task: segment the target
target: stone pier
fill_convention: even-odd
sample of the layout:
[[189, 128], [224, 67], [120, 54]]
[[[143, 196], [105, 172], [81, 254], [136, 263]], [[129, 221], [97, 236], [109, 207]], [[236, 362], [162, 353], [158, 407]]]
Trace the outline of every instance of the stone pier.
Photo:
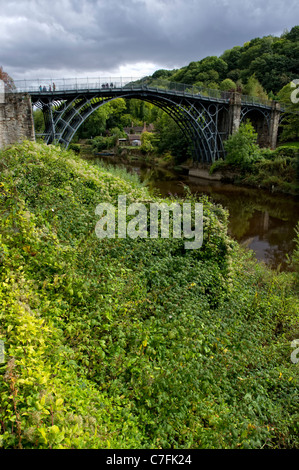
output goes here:
[[35, 140], [35, 134], [31, 98], [29, 94], [18, 94], [10, 92], [5, 92], [4, 84], [0, 79], [0, 150], [12, 144], [26, 140]]
[[236, 93], [232, 93], [229, 105], [228, 135], [231, 135], [238, 131], [240, 125], [241, 107], [241, 96], [239, 93], [235, 92]]
[[273, 150], [276, 148], [277, 144], [278, 130], [279, 126], [280, 114], [280, 104], [277, 102], [273, 102], [272, 106], [269, 133], [269, 147]]

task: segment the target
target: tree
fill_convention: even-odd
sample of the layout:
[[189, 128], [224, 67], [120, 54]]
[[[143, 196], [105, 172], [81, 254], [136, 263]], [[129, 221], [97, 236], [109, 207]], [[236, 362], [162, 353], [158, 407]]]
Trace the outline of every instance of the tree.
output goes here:
[[180, 163], [184, 161], [191, 156], [190, 149], [190, 143], [182, 132], [182, 131], [174, 120], [163, 111], [159, 110], [159, 114], [157, 119], [155, 123], [155, 128], [157, 132], [158, 139], [156, 142], [156, 146], [159, 154], [162, 154], [166, 152], [170, 152], [174, 156], [176, 163]]
[[2, 66], [0, 66], [0, 80], [2, 80], [4, 82], [6, 91], [12, 91], [16, 89], [16, 87], [12, 78], [4, 71]]
[[231, 49], [225, 51], [220, 57], [221, 59], [225, 61], [228, 67], [228, 70], [232, 70], [240, 68], [239, 67], [239, 62], [241, 55], [241, 48], [240, 46], [236, 46]]
[[152, 76], [153, 79], [168, 79], [173, 75], [176, 70], [172, 70], [160, 69], [156, 71], [155, 71]]
[[233, 165], [239, 166], [244, 168], [253, 161], [260, 155], [260, 149], [257, 143], [257, 134], [249, 120], [247, 120], [246, 123], [241, 123], [239, 130], [229, 137], [227, 141], [224, 142], [224, 146], [227, 154], [226, 158], [226, 162]]
[[281, 87], [288, 83], [292, 77], [291, 77], [290, 73], [291, 73], [290, 67], [291, 63], [290, 58], [285, 55], [281, 54], [273, 54], [267, 53], [256, 57], [251, 63], [249, 69], [249, 73], [256, 76], [256, 77], [267, 91], [273, 90], [276, 94], [281, 88]]
[[40, 134], [44, 132], [45, 128], [44, 116], [42, 110], [38, 109], [33, 112], [34, 123], [35, 131], [38, 134]]
[[141, 151], [144, 153], [152, 152], [154, 150], [154, 146], [153, 143], [155, 140], [155, 135], [149, 132], [146, 132], [146, 131], [141, 134], [141, 143], [142, 143], [141, 147]]
[[220, 85], [220, 90], [223, 91], [232, 91], [236, 90], [237, 86], [235, 82], [232, 80], [228, 78], [224, 80], [223, 80]]
[[299, 26], [294, 26], [288, 34], [286, 34], [286, 38], [290, 40], [296, 42], [294, 41], [299, 41]]
[[244, 93], [251, 96], [257, 97], [263, 99], [268, 99], [268, 96], [266, 92], [263, 88], [259, 81], [255, 76], [256, 75], [252, 75], [248, 80], [246, 85], [244, 87]]
[[[126, 104], [124, 99], [118, 98], [101, 106], [91, 114], [91, 115], [78, 130], [78, 134], [79, 138], [89, 138], [97, 136], [105, 133], [108, 125], [108, 127], [116, 127], [120, 118], [121, 113], [126, 110]], [[112, 119], [114, 115], [118, 119]]]

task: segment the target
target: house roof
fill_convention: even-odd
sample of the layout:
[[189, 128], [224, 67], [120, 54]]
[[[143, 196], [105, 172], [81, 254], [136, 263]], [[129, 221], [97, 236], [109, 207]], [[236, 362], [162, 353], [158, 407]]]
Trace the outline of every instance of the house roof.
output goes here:
[[148, 125], [144, 124], [144, 126], [128, 126], [123, 129], [127, 134], [130, 134], [130, 132], [136, 134], [140, 134], [144, 131], [152, 131], [154, 130], [154, 126], [152, 123]]
[[124, 132], [128, 133], [128, 134], [133, 131], [136, 135], [136, 133], [140, 133], [142, 132], [144, 128], [141, 126], [134, 126], [130, 127], [124, 127]]
[[128, 134], [128, 138], [130, 141], [137, 140], [141, 140], [141, 135], [139, 134]]

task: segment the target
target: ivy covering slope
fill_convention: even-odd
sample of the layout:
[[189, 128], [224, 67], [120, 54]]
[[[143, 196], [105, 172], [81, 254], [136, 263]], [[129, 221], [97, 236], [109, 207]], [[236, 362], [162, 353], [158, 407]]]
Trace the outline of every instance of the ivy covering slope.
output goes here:
[[127, 194], [127, 202], [157, 200], [132, 177], [122, 177], [90, 164], [57, 147], [26, 142], [12, 147], [0, 153], [1, 182], [0, 191], [1, 228], [0, 249], [0, 340], [4, 341], [5, 361], [0, 367], [0, 420], [1, 426], [0, 443], [3, 448], [265, 448], [298, 448], [298, 365], [290, 360], [292, 340], [299, 337], [299, 312], [296, 279], [294, 274], [276, 274], [251, 260], [227, 236], [227, 213], [204, 198], [204, 243], [200, 250], [185, 250], [183, 239], [98, 239], [95, 234], [95, 207], [101, 202], [117, 203], [118, 194]]

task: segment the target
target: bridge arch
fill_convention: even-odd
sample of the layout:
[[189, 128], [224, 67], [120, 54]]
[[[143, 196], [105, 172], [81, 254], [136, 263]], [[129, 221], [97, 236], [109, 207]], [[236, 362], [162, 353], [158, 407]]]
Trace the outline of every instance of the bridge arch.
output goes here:
[[218, 131], [217, 122], [218, 113], [221, 106], [217, 103], [195, 103], [183, 96], [168, 96], [148, 90], [136, 91], [128, 91], [105, 96], [101, 93], [87, 94], [79, 93], [66, 100], [53, 99], [49, 95], [48, 99], [39, 99], [34, 105], [43, 110], [46, 128], [43, 138], [48, 143], [55, 141], [60, 142], [67, 148], [76, 132], [89, 116], [101, 106], [117, 98], [129, 99], [134, 98], [149, 102], [163, 110], [176, 122], [191, 146], [194, 160], [207, 163], [211, 163], [224, 154], [223, 143]]
[[244, 106], [241, 111], [240, 119], [240, 123], [244, 122], [248, 119], [250, 121], [258, 135], [257, 139], [257, 143], [262, 147], [268, 147], [270, 142], [271, 122], [271, 110], [261, 108], [257, 107], [252, 107]]

